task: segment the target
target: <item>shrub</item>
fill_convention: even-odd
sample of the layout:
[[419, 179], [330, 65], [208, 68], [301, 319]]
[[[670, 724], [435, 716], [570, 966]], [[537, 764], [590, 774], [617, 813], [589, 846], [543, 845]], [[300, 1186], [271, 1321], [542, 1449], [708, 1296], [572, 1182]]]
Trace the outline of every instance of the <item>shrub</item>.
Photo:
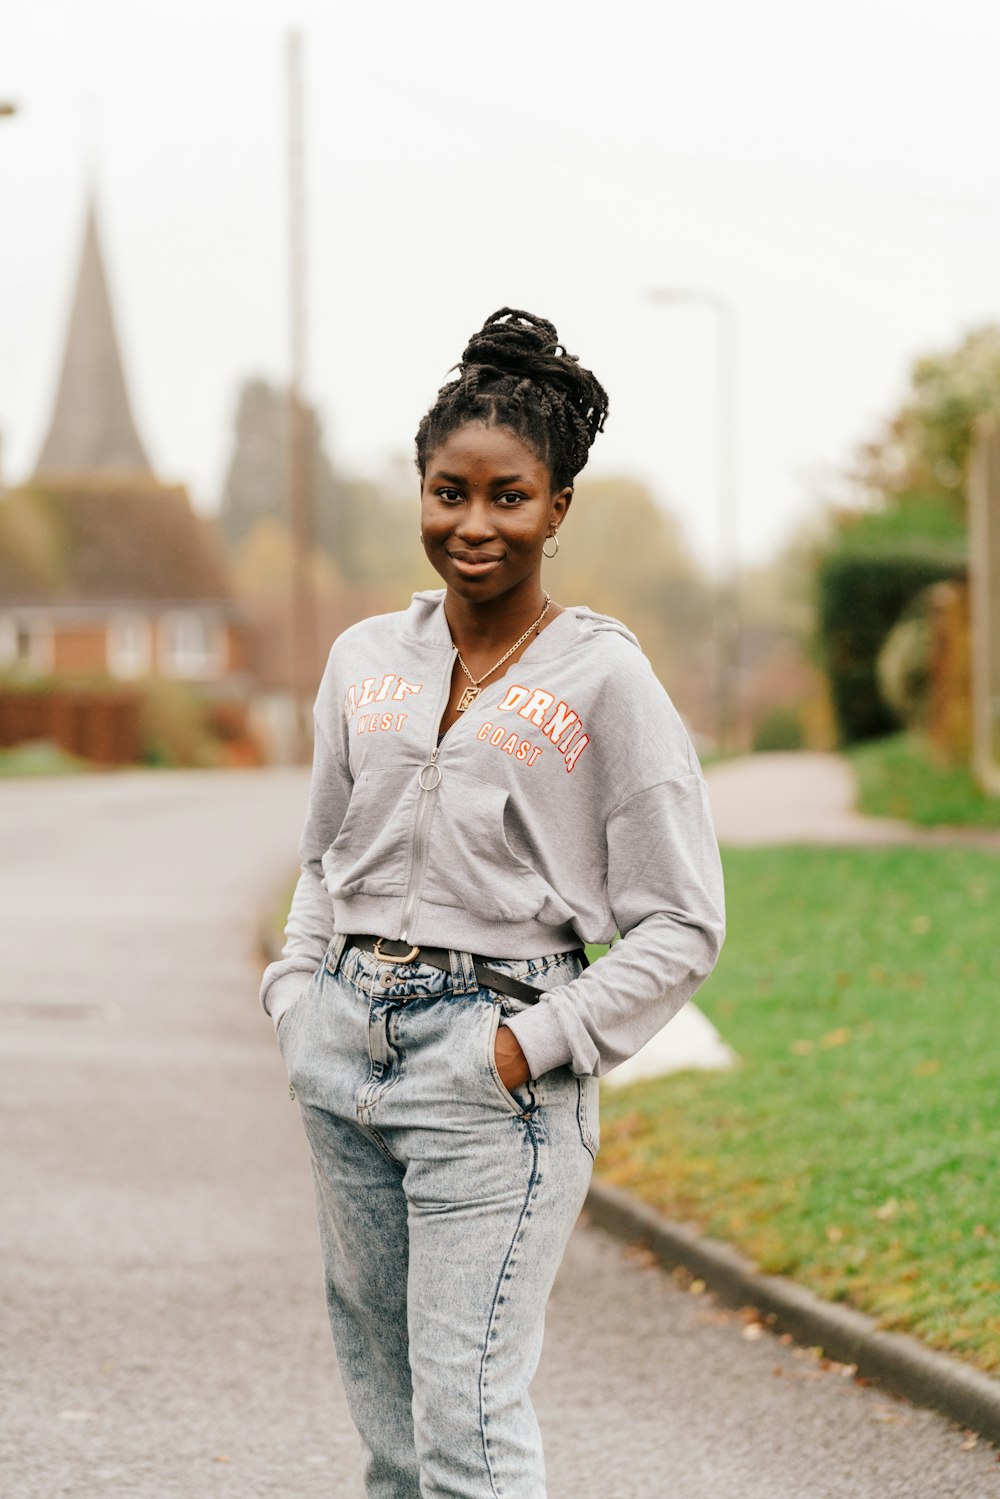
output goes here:
[[846, 546], [827, 553], [820, 563], [818, 579], [818, 619], [821, 645], [840, 739], [846, 744], [886, 735], [899, 727], [900, 718], [883, 696], [878, 680], [877, 659], [887, 636], [915, 595], [935, 582], [963, 575], [964, 567], [949, 550], [862, 551]]
[[914, 729], [927, 727], [931, 681], [931, 626], [929, 614], [930, 593], [924, 589], [904, 609], [899, 619], [886, 636], [876, 661], [876, 675], [883, 699], [905, 727]]
[[786, 705], [774, 707], [765, 712], [758, 723], [753, 740], [753, 751], [758, 752], [793, 751], [804, 748], [805, 736], [801, 711], [795, 707]]
[[210, 706], [197, 688], [187, 683], [152, 677], [142, 683], [140, 691], [140, 737], [142, 761], [148, 765], [163, 767], [212, 767], [218, 763], [218, 752], [210, 724]]

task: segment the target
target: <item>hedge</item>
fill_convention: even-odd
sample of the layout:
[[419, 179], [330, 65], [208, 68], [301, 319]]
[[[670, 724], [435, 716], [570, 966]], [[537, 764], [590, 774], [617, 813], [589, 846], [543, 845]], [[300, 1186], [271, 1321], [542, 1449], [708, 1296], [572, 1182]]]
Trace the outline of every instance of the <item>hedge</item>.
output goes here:
[[900, 727], [898, 718], [882, 696], [875, 667], [881, 646], [907, 604], [923, 589], [938, 581], [964, 577], [965, 567], [953, 554], [864, 552], [846, 549], [829, 552], [821, 559], [818, 575], [818, 623], [822, 653], [841, 742], [846, 745], [894, 732]]

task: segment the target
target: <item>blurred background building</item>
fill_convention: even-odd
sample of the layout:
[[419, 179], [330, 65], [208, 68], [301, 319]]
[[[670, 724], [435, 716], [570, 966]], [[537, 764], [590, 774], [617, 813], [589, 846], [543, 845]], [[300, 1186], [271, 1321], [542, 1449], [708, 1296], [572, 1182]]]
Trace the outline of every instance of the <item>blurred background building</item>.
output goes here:
[[[87, 202], [84, 232], [51, 420], [30, 480], [5, 496], [0, 509], [0, 669], [9, 679], [0, 699], [0, 742], [49, 737], [70, 753], [111, 763], [158, 755], [168, 760], [207, 751], [212, 725], [225, 725], [226, 762], [257, 759], [246, 712], [254, 690], [251, 633], [233, 593], [216, 526], [195, 514], [185, 488], [161, 482], [153, 471], [134, 420], [102, 253], [94, 195]], [[170, 704], [183, 729], [177, 737], [169, 734]], [[192, 735], [193, 723], [203, 714], [204, 734]]]

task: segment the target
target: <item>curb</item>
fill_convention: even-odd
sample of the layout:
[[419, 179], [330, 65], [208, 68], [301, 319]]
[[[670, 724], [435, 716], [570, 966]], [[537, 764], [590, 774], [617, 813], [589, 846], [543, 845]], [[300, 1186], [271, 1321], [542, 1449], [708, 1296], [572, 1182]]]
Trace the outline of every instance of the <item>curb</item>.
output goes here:
[[919, 1405], [929, 1407], [1000, 1445], [1000, 1381], [947, 1355], [929, 1349], [908, 1335], [882, 1331], [871, 1317], [846, 1306], [828, 1302], [785, 1277], [762, 1274], [747, 1258], [725, 1243], [703, 1237], [692, 1228], [672, 1222], [617, 1187], [593, 1181], [585, 1204], [593, 1223], [618, 1238], [645, 1245], [662, 1267], [683, 1267], [706, 1284], [722, 1303], [738, 1308], [749, 1306], [763, 1313], [770, 1327], [790, 1334], [800, 1344], [819, 1347], [835, 1361], [856, 1365], [858, 1374]]

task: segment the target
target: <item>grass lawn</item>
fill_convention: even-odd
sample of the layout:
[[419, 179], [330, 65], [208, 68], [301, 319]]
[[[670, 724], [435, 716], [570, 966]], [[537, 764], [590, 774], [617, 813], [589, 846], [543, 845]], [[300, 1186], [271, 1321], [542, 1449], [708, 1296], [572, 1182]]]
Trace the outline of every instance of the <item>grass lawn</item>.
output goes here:
[[731, 933], [716, 971], [698, 1001], [744, 1060], [731, 1074], [679, 1074], [605, 1093], [600, 1173], [673, 1216], [738, 1245], [768, 1271], [789, 1274], [827, 1298], [846, 1301], [989, 1370], [1000, 1370], [1000, 859], [978, 851], [955, 849], [850, 850], [779, 848], [725, 852]]
[[862, 744], [849, 751], [858, 791], [858, 810], [869, 815], [899, 818], [923, 825], [967, 825], [1000, 828], [1000, 797], [989, 797], [981, 791], [969, 770], [961, 767], [941, 768], [935, 765], [916, 737], [900, 734]]

